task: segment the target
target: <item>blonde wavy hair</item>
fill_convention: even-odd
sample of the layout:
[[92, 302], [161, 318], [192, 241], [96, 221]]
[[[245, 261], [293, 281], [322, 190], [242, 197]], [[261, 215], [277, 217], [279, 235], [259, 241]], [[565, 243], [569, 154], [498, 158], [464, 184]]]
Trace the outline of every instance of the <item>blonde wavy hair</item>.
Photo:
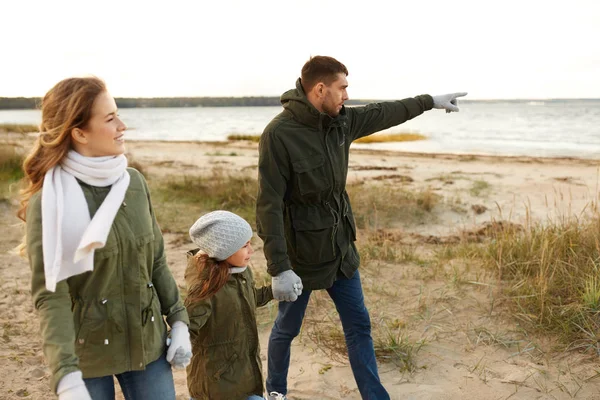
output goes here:
[[[27, 207], [32, 196], [42, 189], [45, 174], [53, 167], [61, 162], [72, 147], [71, 138], [71, 131], [76, 128], [85, 128], [92, 115], [92, 108], [97, 96], [106, 91], [105, 83], [101, 79], [94, 77], [86, 77], [82, 78], [69, 78], [61, 81], [48, 91], [43, 98], [41, 103], [42, 119], [40, 127], [40, 133], [35, 142], [32, 149], [23, 162], [24, 179], [24, 188], [20, 192], [21, 197], [19, 209], [16, 214], [22, 221], [26, 222]], [[18, 250], [23, 255], [26, 249], [24, 239]]]

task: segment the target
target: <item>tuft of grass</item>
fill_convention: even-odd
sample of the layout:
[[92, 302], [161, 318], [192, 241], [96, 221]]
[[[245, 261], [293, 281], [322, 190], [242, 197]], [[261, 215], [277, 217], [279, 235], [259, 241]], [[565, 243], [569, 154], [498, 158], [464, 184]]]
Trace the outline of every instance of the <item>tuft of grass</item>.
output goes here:
[[490, 186], [488, 182], [481, 180], [475, 180], [469, 190], [471, 194], [472, 195], [477, 197], [483, 194], [489, 190]]
[[496, 273], [502, 282], [504, 295], [513, 314], [526, 329], [553, 335], [567, 348], [593, 351], [600, 354], [600, 272], [600, 216], [595, 215], [586, 219], [566, 218], [544, 224], [533, 224], [522, 230], [511, 229], [508, 225], [494, 234], [493, 239], [480, 246], [471, 248], [471, 255], [480, 259], [488, 269]]
[[464, 262], [468, 262], [474, 259], [479, 259], [479, 254], [483, 251], [481, 245], [477, 243], [473, 243], [464, 239], [456, 243], [448, 244], [436, 247], [433, 251], [433, 257], [437, 262], [438, 264], [443, 265], [453, 260], [460, 260]]
[[381, 229], [376, 230], [367, 230], [366, 235], [363, 235], [357, 243], [359, 252], [361, 256], [363, 265], [368, 265], [370, 260], [378, 260], [392, 262], [409, 262], [414, 261], [418, 262], [421, 260], [416, 256], [414, 246], [401, 244], [401, 233], [388, 231]]
[[209, 153], [205, 153], [205, 155], [210, 156], [238, 156], [239, 154], [235, 152], [225, 153], [224, 153], [220, 151], [216, 151], [216, 152]]
[[402, 142], [424, 140], [428, 138], [425, 136], [420, 134], [410, 133], [399, 133], [395, 134], [376, 134], [363, 137], [353, 142], [356, 143], [374, 143], [397, 142]]
[[515, 335], [504, 331], [491, 330], [484, 326], [476, 326], [470, 331], [468, 333], [469, 340], [476, 346], [481, 344], [489, 346], [496, 346], [510, 349], [514, 347], [518, 347], [524, 349], [530, 349], [533, 343], [512, 337]]
[[440, 196], [435, 193], [429, 189], [423, 190], [415, 193], [414, 198], [418, 207], [423, 210], [429, 213], [433, 210], [434, 206], [439, 202]]
[[11, 190], [13, 187], [23, 176], [22, 164], [24, 159], [23, 155], [19, 153], [15, 147], [3, 146], [0, 149], [0, 201], [6, 201], [14, 194], [15, 190]]
[[477, 161], [479, 158], [477, 156], [473, 155], [462, 155], [458, 157], [458, 161], [462, 162], [466, 162]]
[[584, 307], [589, 310], [593, 312], [600, 312], [600, 283], [597, 276], [593, 275], [589, 275], [584, 281], [584, 286], [582, 292], [582, 302]]
[[[178, 233], [186, 233], [189, 228], [190, 221], [205, 212], [217, 209], [226, 209], [239, 214], [251, 223], [255, 222], [255, 205], [257, 189], [257, 182], [253, 177], [227, 174], [220, 169], [213, 169], [211, 176], [154, 177], [148, 180], [151, 187], [158, 219], [164, 231]], [[393, 224], [413, 225], [428, 222], [436, 218], [432, 211], [440, 197], [429, 190], [413, 192], [388, 186], [372, 185], [365, 191], [365, 185], [356, 184], [348, 186], [356, 222], [359, 228], [371, 228], [376, 229], [389, 227]], [[187, 210], [182, 214], [181, 209]]]
[[414, 225], [428, 222], [435, 220], [435, 216], [431, 211], [439, 201], [440, 197], [429, 189], [414, 192], [392, 186], [369, 185], [368, 191], [364, 185], [355, 184], [346, 187], [350, 197], [357, 226], [361, 228], [371, 228], [376, 229], [389, 227], [393, 224]]
[[317, 372], [322, 375], [326, 373], [326, 372], [332, 368], [332, 365], [330, 364], [326, 364]]
[[323, 320], [316, 320], [309, 318], [308, 320], [309, 324], [304, 323], [303, 335], [305, 335], [313, 342], [314, 342], [318, 349], [327, 355], [332, 361], [343, 362], [347, 360], [347, 350], [344, 333], [339, 322], [335, 323], [333, 319]]
[[255, 143], [259, 143], [261, 135], [240, 134], [231, 134], [227, 136], [227, 140], [232, 141], [250, 141]]
[[425, 182], [435, 181], [439, 181], [446, 185], [450, 185], [454, 183], [459, 180], [466, 180], [470, 182], [471, 178], [467, 176], [460, 173], [460, 171], [454, 171], [450, 173], [446, 173], [434, 176], [426, 179]]
[[[309, 304], [302, 334], [315, 344], [316, 348], [328, 356], [331, 360], [339, 362], [347, 362], [347, 348], [344, 333], [339, 321], [339, 317], [333, 306], [332, 302], [326, 300], [321, 290], [313, 293]], [[414, 372], [417, 368], [416, 355], [425, 343], [424, 341], [413, 342], [408, 338], [406, 325], [396, 319], [392, 320], [385, 316], [372, 319], [372, 333], [376, 357], [380, 360], [393, 363], [399, 367], [401, 371]]]
[[466, 207], [465, 208], [466, 204], [459, 196], [455, 196], [453, 197], [449, 197], [445, 199], [445, 204], [454, 212], [460, 214], [466, 214], [469, 212], [468, 211]]
[[25, 133], [39, 132], [39, 126], [32, 124], [24, 124], [6, 123], [2, 123], [0, 126], [0, 132], [14, 133], [27, 134]]
[[251, 224], [255, 224], [255, 208], [257, 188], [257, 181], [251, 177], [230, 175], [219, 169], [214, 169], [209, 177], [195, 176], [191, 177], [187, 176], [149, 179], [152, 192], [154, 208], [163, 231], [176, 233], [187, 234], [190, 226], [199, 216], [207, 212], [219, 209], [223, 209], [237, 213]]
[[3, 323], [3, 331], [2, 338], [5, 343], [9, 343], [11, 340], [11, 336], [13, 333], [14, 328], [11, 324], [10, 322], [7, 322]]
[[400, 372], [415, 372], [418, 367], [416, 360], [416, 355], [425, 344], [422, 340], [414, 342], [409, 339], [405, 332], [399, 329], [387, 328], [381, 332], [377, 331], [374, 340], [374, 345], [376, 357], [382, 360], [393, 362], [400, 368]]

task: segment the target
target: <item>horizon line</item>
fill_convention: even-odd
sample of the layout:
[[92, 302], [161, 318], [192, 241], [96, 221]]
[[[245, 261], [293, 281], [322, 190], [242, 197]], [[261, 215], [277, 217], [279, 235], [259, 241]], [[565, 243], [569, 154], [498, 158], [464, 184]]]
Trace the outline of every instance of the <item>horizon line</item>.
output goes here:
[[[267, 95], [250, 95], [246, 96], [153, 96], [149, 97], [143, 96], [116, 96], [114, 100], [123, 99], [145, 99], [149, 100], [154, 99], [241, 99], [252, 98], [267, 99], [280, 98], [282, 95], [275, 95], [271, 96]], [[477, 101], [550, 101], [573, 100], [600, 100], [600, 97], [550, 97], [546, 98], [536, 97], [517, 97], [513, 98], [470, 98], [460, 99], [460, 102]], [[384, 98], [352, 98], [347, 101], [353, 102], [362, 101], [369, 102], [401, 100], [403, 98], [392, 98], [388, 99]], [[43, 96], [0, 96], [0, 99], [25, 99], [29, 100], [36, 99], [42, 99]]]

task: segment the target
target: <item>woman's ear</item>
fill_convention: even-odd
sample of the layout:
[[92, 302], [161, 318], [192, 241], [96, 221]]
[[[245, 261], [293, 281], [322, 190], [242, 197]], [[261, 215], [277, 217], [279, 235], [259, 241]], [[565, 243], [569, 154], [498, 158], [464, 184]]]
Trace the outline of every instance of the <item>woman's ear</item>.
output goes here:
[[88, 140], [87, 136], [85, 132], [78, 128], [75, 128], [71, 130], [71, 135], [72, 139], [75, 143], [82, 144], [87, 144]]

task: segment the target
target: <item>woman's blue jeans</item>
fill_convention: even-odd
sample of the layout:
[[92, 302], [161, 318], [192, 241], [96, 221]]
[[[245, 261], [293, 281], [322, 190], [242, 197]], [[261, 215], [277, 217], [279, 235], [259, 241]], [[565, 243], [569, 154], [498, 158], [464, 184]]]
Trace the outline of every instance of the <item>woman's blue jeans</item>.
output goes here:
[[[175, 391], [171, 365], [166, 361], [164, 353], [159, 359], [147, 365], [145, 370], [141, 371], [131, 371], [115, 375], [119, 383], [124, 396], [126, 400], [175, 400]], [[102, 377], [84, 379], [85, 384], [93, 400], [115, 400], [115, 391], [113, 375]]]

